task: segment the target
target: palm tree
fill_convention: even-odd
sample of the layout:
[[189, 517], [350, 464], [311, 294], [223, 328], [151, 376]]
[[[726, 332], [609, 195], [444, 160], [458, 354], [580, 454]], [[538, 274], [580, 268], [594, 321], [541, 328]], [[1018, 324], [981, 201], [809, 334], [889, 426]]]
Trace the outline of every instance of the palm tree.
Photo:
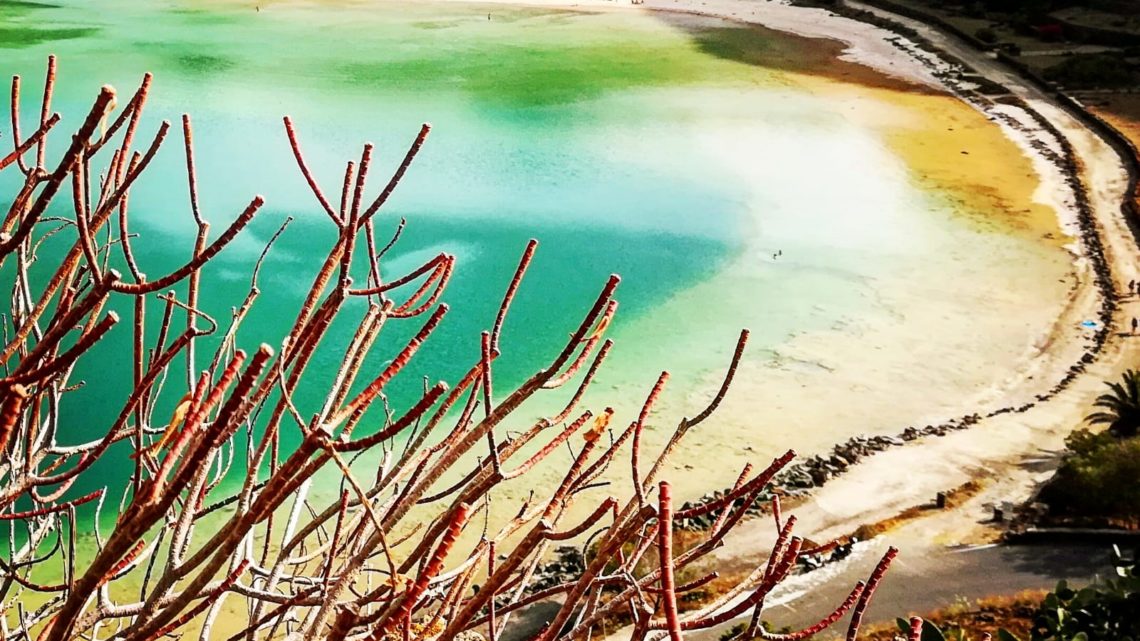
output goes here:
[[1118, 437], [1128, 437], [1137, 435], [1140, 430], [1140, 372], [1129, 369], [1123, 374], [1122, 382], [1106, 382], [1112, 392], [1100, 395], [1095, 401], [1094, 406], [1105, 409], [1093, 413], [1086, 417], [1087, 421], [1093, 424], [1109, 424], [1108, 431]]

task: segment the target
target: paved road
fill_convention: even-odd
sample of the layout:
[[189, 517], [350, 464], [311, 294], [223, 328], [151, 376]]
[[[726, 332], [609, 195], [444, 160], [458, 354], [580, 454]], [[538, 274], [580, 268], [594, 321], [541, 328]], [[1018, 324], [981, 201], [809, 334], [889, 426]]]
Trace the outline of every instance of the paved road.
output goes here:
[[[885, 577], [864, 617], [864, 623], [891, 621], [896, 617], [924, 613], [950, 605], [962, 597], [973, 599], [989, 595], [1012, 594], [1025, 590], [1052, 588], [1061, 578], [1081, 586], [1097, 575], [1111, 575], [1110, 550], [1105, 545], [1030, 546], [991, 546], [962, 549], [943, 549], [922, 554], [900, 554]], [[764, 618], [777, 626], [804, 627], [826, 615], [845, 598], [854, 584], [868, 575], [885, 548], [885, 544], [872, 541], [845, 560], [807, 574], [792, 577], [770, 595]], [[504, 641], [518, 641], [532, 637], [557, 610], [556, 603], [538, 605], [512, 620], [502, 636]], [[685, 633], [687, 641], [716, 641], [736, 620], [713, 630]], [[844, 618], [834, 629], [844, 631], [848, 622]]]
[[[880, 586], [864, 618], [865, 623], [889, 621], [897, 617], [923, 613], [953, 604], [960, 596], [971, 599], [994, 594], [1012, 594], [1023, 590], [1052, 588], [1058, 580], [1064, 579], [1077, 584], [1085, 584], [1096, 575], [1111, 575], [1110, 550], [1104, 546], [1029, 546], [991, 546], [956, 550], [946, 549], [916, 557], [903, 552], [896, 560]], [[843, 563], [790, 579], [783, 593], [773, 594], [775, 605], [766, 609], [765, 618], [778, 626], [788, 625], [796, 627], [810, 624], [828, 613], [845, 598], [850, 587], [869, 573], [883, 549], [877, 545], [862, 550]], [[685, 636], [693, 641], [719, 638], [722, 629]]]

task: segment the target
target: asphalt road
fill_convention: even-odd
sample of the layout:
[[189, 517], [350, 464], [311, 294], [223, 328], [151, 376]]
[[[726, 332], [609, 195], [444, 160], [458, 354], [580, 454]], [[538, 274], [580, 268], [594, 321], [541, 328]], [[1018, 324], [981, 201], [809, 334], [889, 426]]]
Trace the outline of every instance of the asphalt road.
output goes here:
[[[1109, 548], [1104, 545], [1050, 545], [996, 546], [926, 550], [922, 553], [908, 554], [905, 549], [894, 562], [879, 587], [863, 619], [865, 625], [927, 612], [951, 605], [963, 598], [973, 600], [984, 596], [1013, 594], [1024, 590], [1051, 589], [1062, 578], [1074, 585], [1085, 585], [1097, 576], [1113, 576]], [[769, 596], [764, 618], [777, 627], [790, 626], [797, 628], [815, 623], [843, 601], [854, 583], [867, 577], [885, 549], [885, 544], [872, 541], [861, 547], [848, 559], [802, 575], [794, 575]], [[504, 641], [518, 641], [531, 638], [558, 609], [557, 603], [542, 603], [516, 615], [501, 636]], [[685, 638], [690, 641], [716, 641], [723, 632], [744, 617], [712, 630], [686, 633]], [[841, 636], [847, 625], [846, 617], [833, 628]]]
[[[887, 621], [948, 606], [962, 598], [973, 599], [991, 595], [1012, 594], [1029, 589], [1051, 589], [1061, 578], [1077, 585], [1085, 585], [1096, 576], [1114, 576], [1109, 548], [1103, 545], [989, 546], [959, 549], [945, 549], [920, 555], [900, 554], [886, 575], [864, 617], [864, 623]], [[841, 603], [854, 583], [868, 575], [883, 551], [881, 546], [866, 548], [842, 563], [789, 579], [786, 591], [773, 594], [775, 605], [766, 609], [764, 618], [777, 626], [801, 627], [815, 622]], [[718, 639], [722, 629], [685, 636], [693, 640]], [[846, 630], [846, 617], [840, 624], [839, 630]]]

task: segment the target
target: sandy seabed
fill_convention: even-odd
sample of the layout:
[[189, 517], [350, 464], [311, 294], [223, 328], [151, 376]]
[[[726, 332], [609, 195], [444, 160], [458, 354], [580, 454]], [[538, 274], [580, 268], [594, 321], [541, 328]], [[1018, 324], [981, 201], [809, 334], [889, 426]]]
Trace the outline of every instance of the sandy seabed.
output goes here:
[[[1031, 147], [1031, 135], [994, 122], [994, 117], [951, 94], [933, 74], [946, 66], [930, 55], [922, 58], [889, 42], [890, 32], [820, 10], [794, 7], [774, 2], [738, 0], [651, 1], [635, 7], [605, 0], [574, 3], [541, 1], [516, 3], [537, 6], [569, 6], [617, 10], [691, 12], [754, 23], [806, 37], [839, 40], [847, 45], [840, 58], [863, 65], [867, 71], [844, 80], [792, 73], [793, 81], [833, 102], [849, 119], [879, 132], [886, 145], [909, 166], [914, 181], [958, 201], [966, 228], [1002, 234], [1002, 245], [980, 232], [977, 241], [998, 254], [983, 260], [970, 254], [946, 259], [978, 262], [973, 278], [947, 282], [933, 272], [922, 278], [900, 273], [898, 283], [883, 283], [875, 291], [898, 298], [874, 301], [888, 312], [833, 331], [804, 332], [779, 348], [775, 358], [745, 360], [728, 398], [710, 422], [690, 435], [665, 472], [685, 499], [730, 484], [746, 461], [761, 465], [792, 441], [804, 455], [828, 451], [831, 445], [857, 434], [894, 434], [907, 425], [921, 425], [1028, 401], [1052, 386], [1087, 347], [1091, 332], [1079, 328], [1082, 320], [1095, 318], [1099, 302], [1073, 236], [1073, 196], [1060, 172]], [[674, 391], [661, 402], [648, 437], [648, 451], [664, 442], [676, 420], [700, 407], [719, 383], [718, 372], [692, 390]], [[969, 313], [977, 308], [968, 336], [930, 338], [951, 319]], [[883, 84], [882, 74], [914, 83], [909, 90]], [[684, 291], [668, 304], [677, 313], [687, 313]], [[751, 152], [737, 148], [738, 164], [746, 174]], [[748, 270], [748, 254], [726, 269]], [[554, 482], [559, 471], [553, 465], [548, 478], [528, 480]], [[904, 456], [919, 457], [919, 447], [909, 447]], [[1002, 282], [992, 282], [992, 269], [1000, 269]], [[613, 475], [624, 492], [623, 473]]]
[[[450, 0], [599, 10], [680, 12], [725, 18], [846, 45], [838, 58], [866, 70], [843, 79], [788, 73], [793, 82], [828, 98], [853, 121], [878, 131], [886, 145], [909, 167], [914, 181], [959, 201], [966, 229], [977, 229], [980, 244], [998, 232], [1005, 240], [985, 247], [994, 254], [979, 262], [972, 278], [948, 283], [932, 273], [922, 280], [909, 273], [880, 288], [900, 298], [877, 301], [887, 312], [862, 324], [796, 335], [772, 358], [745, 361], [724, 404], [709, 423], [690, 434], [664, 473], [684, 500], [730, 484], [746, 462], [763, 465], [793, 439], [802, 454], [817, 454], [855, 434], [895, 434], [907, 425], [922, 425], [1030, 401], [1053, 386], [1088, 347], [1091, 334], [1080, 321], [1096, 318], [1100, 302], [1074, 232], [1074, 198], [1060, 170], [1032, 147], [1034, 141], [1056, 148], [1047, 136], [1008, 125], [1014, 120], [1031, 129], [1031, 119], [1004, 104], [981, 108], [957, 98], [935, 75], [950, 66], [883, 29], [826, 12], [763, 0], [650, 0], [635, 6], [610, 0]], [[992, 462], [1059, 445], [1060, 437], [1078, 424], [1100, 378], [1073, 401], [1052, 401], [1040, 408], [1050, 429], [996, 428], [993, 420], [961, 434], [881, 454], [818, 493], [819, 500], [805, 508], [804, 533], [822, 536], [848, 528], [875, 512], [906, 506], [970, 477], [996, 473]], [[717, 373], [692, 389], [674, 390], [659, 405], [646, 438], [647, 452], [663, 444], [677, 420], [701, 407], [720, 382]], [[557, 483], [565, 460], [530, 474], [524, 485], [504, 487], [495, 494], [501, 505], [520, 503], [533, 487]], [[977, 309], [968, 336], [930, 338], [947, 319], [970, 313]], [[629, 487], [628, 470], [613, 470], [610, 491], [621, 496]], [[757, 548], [745, 532], [725, 555], [756, 554]], [[1104, 193], [1099, 214], [1113, 217], [1112, 196]], [[746, 173], [751, 157], [741, 151], [735, 163]], [[668, 304], [684, 314], [685, 291]], [[585, 497], [571, 514], [588, 511], [595, 501]], [[621, 399], [619, 411], [634, 409], [640, 399]], [[999, 266], [1005, 282], [992, 282], [989, 269]], [[726, 269], [748, 270], [746, 255]], [[871, 474], [877, 481], [861, 487], [854, 480]], [[884, 75], [911, 84], [907, 89], [883, 80]], [[958, 459], [945, 451], [949, 442], [957, 444]], [[1118, 180], [1105, 167], [1106, 181]], [[965, 254], [952, 260], [979, 260]], [[954, 54], [969, 61], [969, 51]]]
[[[766, 464], [763, 454], [749, 445], [758, 431], [773, 441], [812, 429], [819, 452], [855, 433], [875, 430], [835, 424], [837, 416], [879, 415], [884, 426], [921, 425], [976, 412], [1029, 403], [1055, 385], [1089, 348], [1092, 334], [1081, 322], [1096, 318], [1102, 302], [1093, 282], [1090, 264], [1075, 236], [1075, 198], [1060, 169], [1032, 146], [1034, 142], [1058, 152], [1059, 142], [1035, 127], [1024, 111], [1000, 104], [983, 110], [947, 92], [905, 92], [804, 77], [802, 81], [849, 104], [852, 116], [880, 129], [891, 147], [915, 171], [915, 179], [960, 197], [969, 207], [990, 214], [972, 222], [1022, 238], [1051, 259], [1027, 265], [1020, 287], [1007, 292], [1008, 299], [1033, 318], [1048, 318], [1029, 345], [1007, 346], [997, 330], [990, 350], [974, 350], [976, 361], [953, 354], [924, 353], [923, 319], [962, 311], [947, 300], [970, 295], [986, 281], [981, 269], [976, 283], [950, 283], [907, 323], [864, 328], [860, 341], [874, 345], [881, 359], [850, 361], [842, 356], [850, 351], [843, 334], [800, 336], [787, 347], [788, 362], [833, 365], [823, 390], [817, 372], [807, 375], [794, 368], [742, 368], [721, 412], [675, 455], [666, 474], [689, 497], [729, 483], [752, 451], [752, 463]], [[909, 553], [922, 554], [923, 548], [991, 539], [997, 529], [983, 524], [989, 505], [1025, 500], [1050, 471], [1066, 435], [1079, 426], [1104, 381], [1115, 378], [1140, 352], [1128, 337], [1114, 332], [1087, 371], [1059, 394], [1025, 412], [987, 418], [969, 430], [891, 450], [868, 459], [819, 490], [798, 511], [800, 532], [819, 541], [849, 533], [856, 524], [886, 518], [972, 478], [987, 478], [986, 489], [967, 505], [924, 530]], [[1115, 152], [1074, 118], [982, 56], [911, 20], [921, 34], [992, 78], [1008, 85], [1068, 138], [1082, 166], [1092, 217], [1100, 232], [1117, 292], [1139, 275], [1134, 242], [1119, 208], [1127, 180]], [[649, 0], [634, 10], [688, 11], [751, 22], [804, 36], [836, 39], [848, 45], [841, 57], [928, 88], [942, 86], [932, 73], [946, 64], [928, 54], [905, 50], [887, 41], [898, 36], [882, 29], [813, 9], [792, 7], [775, 2], [739, 0]], [[764, 557], [774, 537], [770, 523], [756, 519], [733, 532], [718, 556], [725, 564], [749, 565]], [[921, 384], [925, 371], [952, 368], [950, 389], [931, 390]], [[895, 383], [900, 393], [883, 397], [865, 393], [873, 378]], [[1118, 326], [1137, 313], [1135, 301], [1124, 299], [1115, 317]], [[685, 398], [688, 407], [699, 407], [715, 383]], [[777, 389], [782, 412], [776, 414], [765, 390]], [[573, 6], [620, 7], [619, 3], [595, 0]], [[566, 6], [566, 2], [539, 0], [522, 4]], [[672, 424], [665, 422], [656, 437], [659, 443]], [[976, 333], [988, 336], [992, 327], [977, 325]]]
[[[1074, 197], [1060, 170], [1032, 146], [1035, 142], [1055, 150], [1058, 143], [1034, 128], [1024, 112], [1004, 105], [972, 106], [949, 90], [938, 77], [951, 66], [887, 30], [813, 8], [795, 7], [767, 0], [650, 0], [638, 5], [614, 0], [450, 0], [456, 2], [621, 11], [659, 11], [727, 18], [844, 46], [837, 57], [866, 71], [841, 79], [788, 72], [793, 82], [827, 97], [852, 120], [880, 132], [883, 141], [910, 169], [914, 181], [960, 202], [966, 229], [999, 233], [1010, 242], [986, 247], [996, 253], [978, 264], [973, 278], [958, 282], [940, 281], [934, 272], [923, 285], [895, 285], [900, 300], [876, 301], [889, 312], [858, 327], [800, 334], [780, 348], [777, 358], [745, 362], [725, 403], [710, 422], [690, 435], [665, 472], [683, 500], [730, 484], [746, 461], [761, 465], [793, 437], [804, 455], [819, 453], [855, 434], [894, 434], [903, 428], [1028, 402], [1050, 389], [1089, 347], [1091, 333], [1080, 322], [1095, 318], [1101, 304], [1075, 233]], [[988, 420], [971, 430], [879, 454], [821, 490], [801, 521], [807, 533], [824, 537], [881, 513], [907, 506], [974, 476], [1013, 477], [1019, 461], [1043, 448], [1058, 448], [1064, 435], [1078, 424], [1101, 382], [1117, 371], [1129, 343], [1114, 336], [1091, 371], [1061, 395], [1028, 413]], [[1029, 103], [1070, 136], [1085, 165], [1099, 226], [1120, 229], [1117, 190], [1123, 185], [1123, 174], [1104, 144], [1036, 94]], [[720, 380], [715, 376], [662, 402], [647, 435], [648, 451], [664, 442], [677, 419], [703, 405]], [[1136, 274], [1127, 234], [1109, 233], [1108, 257], [1118, 283], [1125, 283]], [[525, 486], [503, 488], [496, 498], [515, 505], [534, 487], [558, 480], [561, 461], [527, 479]], [[930, 337], [947, 318], [972, 312], [971, 336], [932, 344]], [[951, 52], [984, 72], [995, 65], [968, 49]], [[729, 557], [758, 549], [746, 531], [725, 554]], [[614, 494], [628, 490], [628, 472], [613, 472]], [[1023, 496], [1029, 483], [1023, 478], [1002, 497]], [[1006, 283], [991, 283], [989, 268], [1001, 264]], [[938, 33], [915, 23], [921, 33], [941, 45], [948, 45]], [[746, 173], [750, 156], [743, 152], [735, 163]], [[907, 90], [882, 81], [885, 76], [912, 85]], [[747, 269], [748, 255], [726, 269]], [[677, 295], [677, 310], [684, 309], [685, 292]], [[383, 3], [392, 0], [361, 0], [352, 4]], [[640, 399], [622, 399], [621, 404], [636, 406]], [[906, 316], [889, 311], [906, 308]]]

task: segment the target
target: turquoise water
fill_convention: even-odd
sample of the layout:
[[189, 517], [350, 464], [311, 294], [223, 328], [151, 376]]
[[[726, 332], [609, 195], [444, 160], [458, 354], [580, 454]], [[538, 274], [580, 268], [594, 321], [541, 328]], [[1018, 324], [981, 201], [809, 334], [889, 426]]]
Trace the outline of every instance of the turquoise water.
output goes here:
[[[445, 297], [453, 312], [390, 395], [397, 406], [419, 388], [422, 376], [451, 381], [477, 357], [479, 334], [491, 324], [501, 293], [528, 238], [542, 244], [504, 332], [505, 353], [495, 372], [499, 390], [518, 382], [554, 354], [609, 273], [622, 274], [614, 356], [596, 398], [621, 410], [633, 410], [661, 367], [675, 372], [677, 412], [697, 405], [712, 373], [724, 365], [740, 327], [752, 327], [751, 359], [764, 364], [793, 336], [834, 329], [876, 305], [875, 283], [902, 274], [954, 279], [957, 261], [936, 262], [978, 239], [951, 226], [944, 198], [917, 189], [905, 166], [874, 133], [848, 120], [826, 99], [802, 89], [782, 68], [803, 44], [716, 20], [669, 21], [642, 14], [433, 4], [279, 2], [255, 9], [252, 3], [119, 2], [0, 5], [0, 72], [25, 77], [25, 97], [37, 97], [47, 53], [59, 55], [60, 73], [54, 108], [75, 124], [104, 82], [118, 87], [123, 103], [146, 70], [156, 74], [138, 145], [166, 118], [175, 124], [171, 138], [132, 196], [134, 247], [144, 271], [156, 276], [185, 261], [193, 240], [177, 125], [182, 111], [194, 116], [200, 199], [216, 233], [258, 192], [268, 203], [243, 239], [225, 252], [205, 277], [206, 309], [223, 323], [245, 295], [252, 262], [287, 215], [296, 218], [265, 262], [260, 303], [239, 336], [241, 346], [278, 345], [334, 236], [292, 161], [279, 117], [293, 115], [310, 163], [330, 197], [338, 195], [344, 165], [367, 139], [378, 146], [371, 193], [375, 194], [424, 120], [435, 126], [424, 151], [380, 218], [380, 238], [405, 216], [409, 227], [383, 267], [390, 278], [444, 250], [458, 257], [457, 271]], [[95, 439], [123, 401], [130, 335], [124, 322], [73, 377], [87, 382], [66, 407], [63, 440]], [[299, 397], [303, 412], [318, 409], [320, 376], [332, 376], [364, 303], [347, 311]], [[388, 326], [365, 371], [375, 371], [420, 323], [413, 321]], [[777, 446], [758, 433], [750, 443], [763, 452]], [[37, 116], [38, 104], [26, 99], [25, 124]], [[102, 470], [111, 474], [123, 461], [110, 456]], [[0, 193], [10, 193], [12, 176], [0, 176]], [[43, 251], [60, 251], [70, 239], [61, 238]]]

